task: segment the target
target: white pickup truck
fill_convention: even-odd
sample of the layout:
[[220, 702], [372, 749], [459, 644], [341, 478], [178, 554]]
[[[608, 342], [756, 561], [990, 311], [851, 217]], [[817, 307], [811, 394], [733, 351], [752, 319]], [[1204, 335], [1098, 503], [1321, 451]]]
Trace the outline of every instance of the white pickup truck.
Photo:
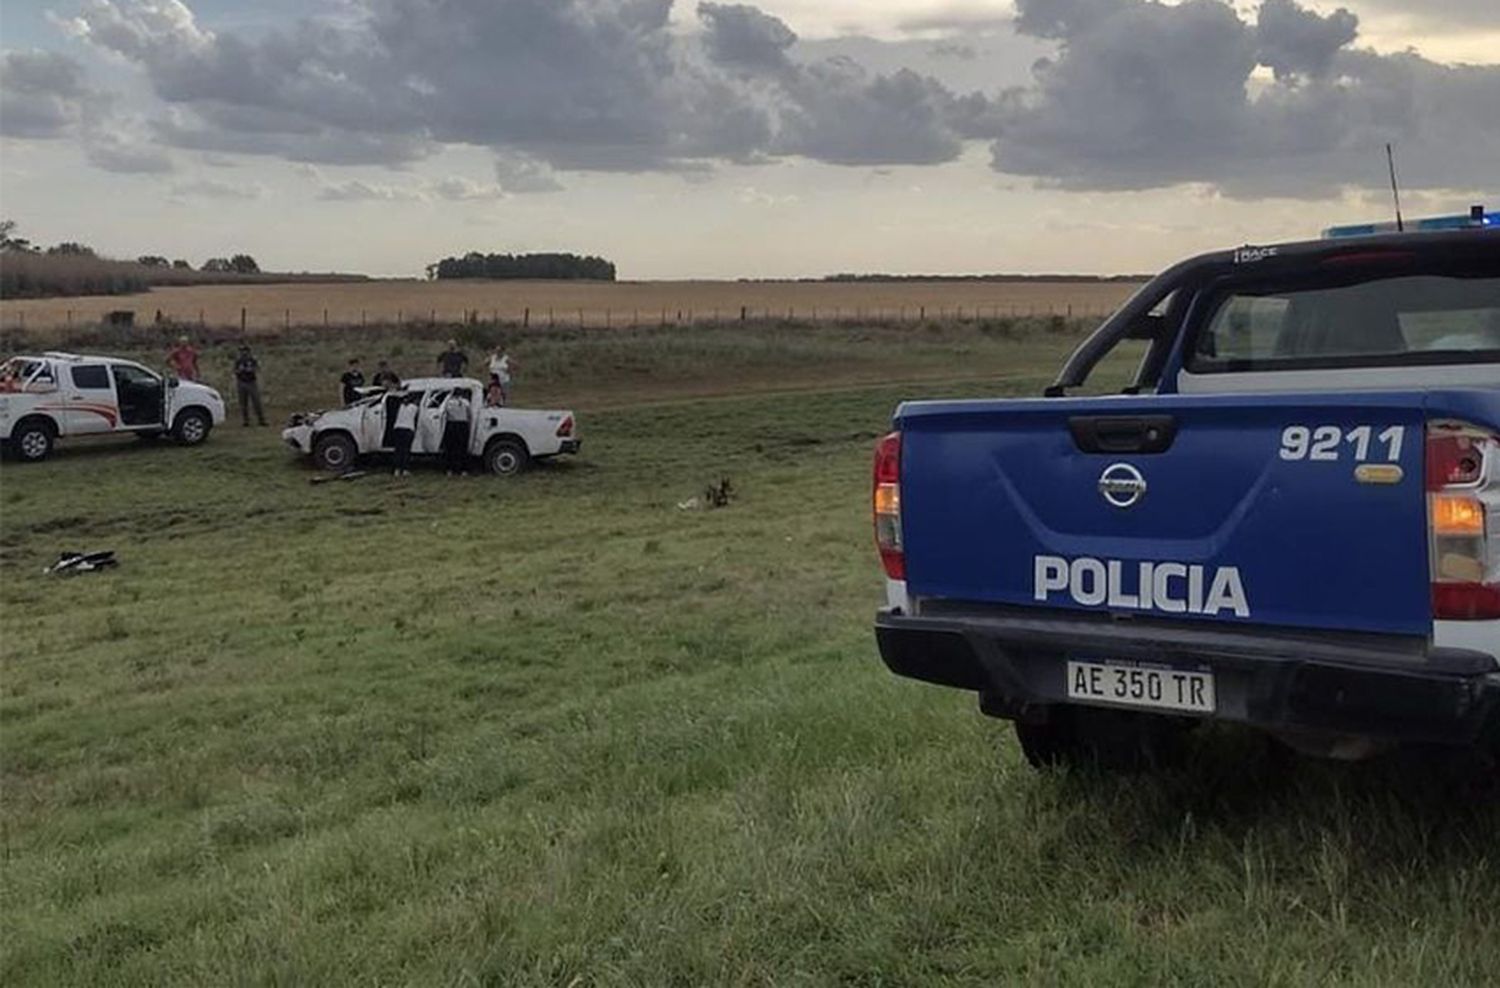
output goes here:
[[59, 437], [133, 433], [147, 438], [169, 433], [184, 445], [196, 445], [206, 440], [212, 428], [225, 420], [225, 404], [217, 391], [205, 385], [163, 376], [131, 360], [50, 351], [38, 356], [19, 355], [0, 365], [0, 442], [21, 461], [45, 460]]
[[443, 406], [454, 389], [466, 393], [475, 412], [470, 419], [469, 453], [481, 459], [486, 470], [502, 476], [518, 473], [532, 461], [580, 451], [575, 415], [567, 410], [532, 410], [485, 406], [481, 382], [466, 378], [425, 378], [407, 380], [401, 387], [368, 395], [339, 410], [294, 414], [282, 434], [286, 443], [301, 454], [310, 455], [318, 468], [338, 473], [351, 469], [359, 456], [392, 452], [395, 410], [408, 396], [421, 395], [412, 452], [416, 456], [440, 454], [444, 427]]

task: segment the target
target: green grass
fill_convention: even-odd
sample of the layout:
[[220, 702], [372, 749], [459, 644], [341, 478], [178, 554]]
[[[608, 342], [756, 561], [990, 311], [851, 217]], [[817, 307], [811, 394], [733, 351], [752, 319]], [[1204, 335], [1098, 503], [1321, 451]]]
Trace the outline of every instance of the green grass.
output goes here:
[[[579, 409], [585, 455], [506, 481], [419, 476], [317, 486], [267, 430], [226, 428], [197, 450], [114, 442], [66, 447], [48, 464], [4, 467], [0, 483], [4, 878], [3, 979], [6, 984], [908, 985], [913, 983], [1483, 985], [1500, 972], [1500, 800], [1417, 759], [1357, 766], [1287, 762], [1238, 731], [1208, 731], [1186, 767], [1155, 777], [1117, 779], [1026, 769], [1005, 725], [980, 717], [970, 696], [893, 678], [876, 658], [869, 624], [881, 592], [866, 508], [870, 443], [902, 396], [1036, 393], [1075, 338], [1023, 329], [985, 335], [961, 328], [811, 331], [790, 328], [636, 335], [649, 360], [600, 333], [521, 342], [522, 395]], [[346, 345], [287, 339], [262, 352], [277, 414], [319, 402]], [[39, 576], [59, 549], [115, 547], [121, 569], [63, 581]], [[724, 511], [680, 511], [675, 504], [725, 474], [741, 493]], [[427, 356], [432, 342], [380, 340]]]

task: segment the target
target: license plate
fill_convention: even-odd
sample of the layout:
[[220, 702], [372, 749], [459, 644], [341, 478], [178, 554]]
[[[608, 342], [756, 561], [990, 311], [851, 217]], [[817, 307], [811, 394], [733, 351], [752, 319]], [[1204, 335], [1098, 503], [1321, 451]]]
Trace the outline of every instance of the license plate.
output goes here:
[[1068, 661], [1067, 666], [1067, 696], [1071, 699], [1102, 703], [1205, 714], [1210, 714], [1216, 711], [1215, 681], [1212, 673], [1083, 661]]

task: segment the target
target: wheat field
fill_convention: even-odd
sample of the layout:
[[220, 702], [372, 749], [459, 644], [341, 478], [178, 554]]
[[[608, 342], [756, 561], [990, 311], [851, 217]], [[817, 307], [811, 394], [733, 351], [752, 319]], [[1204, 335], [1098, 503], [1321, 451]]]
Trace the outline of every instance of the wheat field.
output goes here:
[[292, 325], [348, 325], [485, 320], [598, 327], [738, 320], [772, 318], [816, 321], [862, 319], [885, 321], [1039, 315], [1103, 315], [1115, 308], [1138, 286], [1134, 283], [1046, 281], [1010, 282], [742, 282], [718, 281], [616, 282], [378, 280], [352, 283], [305, 283], [160, 287], [145, 294], [18, 300], [0, 302], [0, 325], [8, 329], [44, 329], [94, 325], [115, 309], [133, 311], [137, 326], [161, 320], [177, 324], [228, 327], [244, 324], [248, 330], [267, 330]]

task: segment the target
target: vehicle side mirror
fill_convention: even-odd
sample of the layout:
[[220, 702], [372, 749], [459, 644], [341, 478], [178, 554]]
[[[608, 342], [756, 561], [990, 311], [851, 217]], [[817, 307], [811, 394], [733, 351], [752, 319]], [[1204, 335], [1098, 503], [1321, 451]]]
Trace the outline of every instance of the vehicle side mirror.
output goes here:
[[175, 376], [168, 376], [166, 380], [168, 388], [175, 388], [179, 386], [180, 380]]

